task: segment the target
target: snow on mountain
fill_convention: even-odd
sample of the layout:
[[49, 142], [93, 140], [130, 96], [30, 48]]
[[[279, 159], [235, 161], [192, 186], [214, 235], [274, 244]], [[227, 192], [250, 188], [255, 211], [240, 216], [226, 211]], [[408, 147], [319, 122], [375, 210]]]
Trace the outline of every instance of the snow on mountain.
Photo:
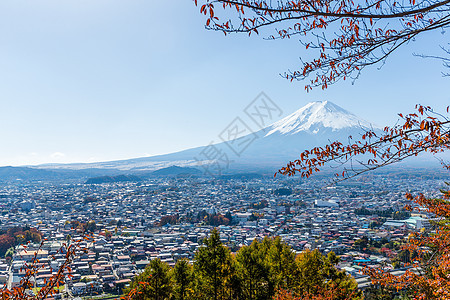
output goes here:
[[234, 169], [247, 169], [254, 170], [255, 166], [266, 167], [280, 167], [286, 162], [296, 158], [301, 151], [317, 146], [322, 146], [336, 140], [345, 141], [350, 135], [355, 136], [371, 128], [370, 124], [342, 108], [328, 101], [310, 103], [288, 116], [259, 131], [240, 138], [242, 142], [251, 141], [243, 150], [231, 148], [242, 144], [238, 140], [235, 144], [231, 141], [189, 149], [173, 153], [149, 157], [145, 157], [116, 161], [81, 164], [66, 164], [44, 165], [38, 167], [44, 169], [96, 169], [119, 170], [131, 172], [151, 171], [175, 165], [187, 167], [197, 167], [200, 162], [207, 164], [214, 164], [214, 159], [203, 158], [202, 153], [210, 152], [224, 154], [229, 160], [226, 167], [230, 172]]
[[366, 129], [371, 129], [371, 124], [357, 117], [353, 114], [329, 101], [318, 101], [309, 103], [292, 114], [276, 122], [268, 127], [265, 131], [268, 131], [267, 136], [277, 133], [284, 135], [292, 135], [304, 131], [311, 133], [318, 133], [321, 128], [327, 128], [335, 131], [351, 127]]

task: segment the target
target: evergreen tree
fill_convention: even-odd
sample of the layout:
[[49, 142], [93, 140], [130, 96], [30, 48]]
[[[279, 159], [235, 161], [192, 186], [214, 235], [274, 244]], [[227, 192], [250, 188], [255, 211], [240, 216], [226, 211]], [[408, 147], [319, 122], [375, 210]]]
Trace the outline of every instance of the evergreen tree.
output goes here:
[[290, 246], [283, 242], [280, 237], [276, 237], [271, 239], [266, 237], [265, 240], [270, 241], [267, 256], [271, 269], [271, 273], [273, 280], [275, 289], [285, 288], [289, 288], [293, 285], [294, 278], [296, 271], [295, 258], [295, 254], [290, 247]]
[[317, 249], [312, 251], [308, 250], [304, 251], [297, 256], [296, 261], [298, 275], [295, 276], [295, 289], [298, 295], [317, 295], [332, 291], [333, 299], [358, 299], [360, 294], [357, 290], [357, 284], [355, 280], [343, 270], [337, 270], [336, 265], [339, 261], [339, 259], [332, 251], [326, 256], [322, 255]]
[[244, 246], [236, 253], [237, 269], [238, 276], [241, 284], [242, 295], [244, 299], [269, 299], [273, 294], [273, 285], [270, 281], [270, 267], [266, 259], [266, 254], [261, 243], [260, 243], [255, 239], [250, 246]]
[[172, 269], [158, 259], [152, 260], [143, 273], [136, 278], [125, 292], [127, 299], [156, 299], [198, 300], [211, 299], [217, 300], [230, 299], [260, 300], [271, 299], [275, 296], [280, 299], [356, 299], [360, 297], [355, 280], [350, 276], [336, 268], [339, 259], [332, 251], [325, 257], [318, 251], [305, 251], [296, 257], [291, 248], [278, 237], [274, 238], [265, 237], [262, 241], [254, 240], [250, 246], [244, 246], [237, 252], [236, 256], [232, 256], [229, 250], [221, 242], [218, 230], [214, 228], [195, 255], [193, 267], [186, 259], [179, 260]]
[[174, 280], [174, 299], [181, 300], [189, 299], [192, 294], [192, 282], [194, 273], [193, 272], [193, 268], [186, 259], [178, 260], [174, 267], [171, 271], [172, 277]]
[[144, 272], [135, 278], [128, 288], [124, 290], [124, 294], [126, 295], [130, 293], [130, 291], [135, 290], [135, 292], [132, 298], [140, 300], [148, 299], [157, 300], [161, 300], [170, 299], [172, 292], [172, 284], [171, 279], [169, 275], [169, 271], [170, 267], [167, 263], [163, 262], [159, 259], [155, 259], [150, 261], [149, 265], [145, 268]]
[[232, 258], [229, 249], [224, 246], [220, 241], [220, 236], [217, 229], [213, 229], [209, 237], [204, 239], [203, 245], [195, 255], [194, 269], [197, 277], [197, 295], [202, 297], [204, 299], [226, 299], [232, 292], [231, 287], [233, 271]]

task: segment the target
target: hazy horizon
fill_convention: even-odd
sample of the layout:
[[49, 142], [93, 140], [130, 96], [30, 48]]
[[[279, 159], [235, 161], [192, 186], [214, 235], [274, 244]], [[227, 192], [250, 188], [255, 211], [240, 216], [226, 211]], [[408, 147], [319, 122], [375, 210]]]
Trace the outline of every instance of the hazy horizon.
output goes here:
[[108, 161], [169, 153], [209, 144], [261, 92], [265, 92], [283, 111], [282, 118], [312, 101], [329, 100], [366, 120], [382, 126], [395, 124], [398, 113], [412, 113], [417, 103], [431, 106], [441, 112], [450, 101], [446, 87], [448, 79], [441, 77], [442, 64], [438, 61], [413, 57], [412, 53], [440, 54], [439, 43], [446, 44], [445, 35], [437, 32], [427, 34], [394, 53], [380, 70], [375, 67], [367, 68], [353, 85], [351, 81], [339, 82], [323, 91], [319, 88], [307, 94], [304, 89], [305, 82], [289, 82], [278, 75], [299, 65], [299, 56], [306, 55], [304, 48], [297, 40], [268, 41], [262, 36], [231, 35], [226, 37], [220, 33], [205, 30], [203, 17], [191, 1], [169, 2], [73, 1], [38, 0], [34, 1], [7, 1], [1, 3], [0, 85], [2, 92], [0, 119], [2, 146], [0, 152], [0, 166], [32, 165], [48, 163], [64, 163]]

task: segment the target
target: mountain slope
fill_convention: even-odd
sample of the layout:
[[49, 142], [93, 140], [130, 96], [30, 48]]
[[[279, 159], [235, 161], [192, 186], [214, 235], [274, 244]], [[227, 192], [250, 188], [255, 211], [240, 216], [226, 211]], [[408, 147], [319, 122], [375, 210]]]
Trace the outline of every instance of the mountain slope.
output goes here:
[[[281, 166], [288, 161], [296, 158], [299, 153], [305, 149], [327, 144], [331, 141], [340, 140], [346, 140], [350, 134], [356, 137], [371, 127], [370, 123], [359, 118], [342, 108], [329, 101], [322, 101], [309, 103], [295, 112], [257, 132], [239, 139], [243, 141], [251, 137], [251, 143], [241, 151], [234, 151], [233, 141], [203, 147], [199, 147], [169, 154], [117, 161], [83, 164], [67, 164], [40, 166], [38, 168], [53, 169], [85, 169], [89, 168], [119, 170], [136, 173], [152, 171], [172, 166], [190, 167], [207, 166], [223, 158], [221, 163], [226, 164], [226, 171], [231, 173], [241, 171], [268, 169], [272, 170]], [[212, 157], [212, 153], [217, 155]], [[217, 156], [218, 152], [222, 156]]]
[[328, 101], [321, 102], [312, 102], [303, 107], [292, 114], [276, 122], [263, 131], [268, 131], [267, 136], [276, 133], [293, 135], [302, 131], [317, 134], [320, 130], [328, 129], [326, 130], [337, 131], [347, 128], [361, 128], [365, 130], [370, 128], [371, 124], [359, 118], [342, 108]]
[[278, 168], [282, 166], [288, 161], [296, 159], [303, 150], [310, 149], [317, 146], [324, 146], [334, 141], [347, 141], [349, 136], [358, 137], [365, 132], [373, 127], [370, 123], [357, 117], [353, 114], [338, 106], [329, 101], [323, 101], [321, 102], [312, 102], [293, 113], [256, 133], [259, 137], [254, 143], [242, 156], [245, 161], [257, 165], [263, 163]]

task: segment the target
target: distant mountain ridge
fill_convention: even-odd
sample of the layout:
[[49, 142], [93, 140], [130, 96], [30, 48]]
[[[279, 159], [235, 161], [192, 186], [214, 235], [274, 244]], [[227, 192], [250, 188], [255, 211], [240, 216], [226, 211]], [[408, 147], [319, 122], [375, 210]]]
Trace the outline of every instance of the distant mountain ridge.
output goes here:
[[97, 184], [108, 183], [129, 182], [135, 182], [142, 181], [142, 178], [139, 177], [134, 175], [117, 175], [115, 176], [102, 176], [90, 178], [86, 181], [86, 184]]
[[[214, 145], [217, 151], [227, 154], [232, 162], [231, 171], [245, 172], [254, 167], [259, 169], [265, 165], [279, 166], [280, 164], [293, 159], [304, 149], [326, 144], [330, 141], [341, 140], [346, 140], [350, 134], [354, 136], [371, 128], [371, 124], [329, 101], [318, 101], [309, 103], [295, 112], [280, 120], [258, 131], [250, 134], [254, 140], [245, 151], [237, 155], [230, 148], [230, 143], [219, 143]], [[198, 167], [202, 164], [208, 164], [208, 159], [201, 159], [200, 154], [212, 146], [205, 146], [185, 150], [169, 154], [115, 161], [94, 163], [41, 165], [37, 167], [48, 169], [83, 169], [87, 168], [106, 169], [113, 169], [132, 172], [153, 171], [171, 166], [190, 167]]]
[[[30, 167], [30, 174], [36, 170], [54, 172], [50, 174], [59, 174], [63, 172], [69, 172], [95, 170], [94, 176], [114, 176], [125, 173], [138, 176], [154, 172], [156, 176], [166, 173], [178, 172], [177, 168], [196, 168], [202, 174], [207, 174], [209, 169], [217, 164], [219, 160], [217, 156], [213, 157], [205, 155], [213, 152], [222, 154], [221, 158], [227, 157], [227, 162], [221, 161], [222, 165], [226, 163], [226, 169], [221, 174], [230, 174], [254, 172], [263, 172], [272, 173], [284, 165], [288, 161], [296, 159], [299, 153], [306, 149], [327, 144], [331, 141], [346, 141], [349, 135], [356, 136], [374, 127], [370, 123], [358, 117], [344, 109], [329, 101], [318, 101], [309, 103], [295, 112], [256, 132], [251, 133], [238, 139], [207, 146], [199, 147], [168, 154], [149, 157], [145, 157], [115, 161], [92, 163], [43, 165]], [[238, 152], [232, 147], [246, 140], [252, 139], [248, 146]], [[106, 174], [100, 174], [103, 169]], [[2, 174], [0, 169], [0, 180]], [[198, 171], [190, 170], [195, 173]]]
[[71, 179], [80, 178], [84, 178], [102, 175], [111, 174], [115, 174], [119, 172], [117, 170], [97, 169], [88, 168], [80, 170], [66, 169], [47, 169], [35, 167], [17, 167], [7, 166], [5, 167], [0, 167], [0, 181], [14, 181], [39, 180], [50, 181]]
[[200, 170], [196, 168], [188, 167], [170, 166], [170, 167], [160, 169], [153, 172], [152, 171], [152, 175], [157, 176], [165, 176], [184, 175], [201, 175], [201, 171]]

